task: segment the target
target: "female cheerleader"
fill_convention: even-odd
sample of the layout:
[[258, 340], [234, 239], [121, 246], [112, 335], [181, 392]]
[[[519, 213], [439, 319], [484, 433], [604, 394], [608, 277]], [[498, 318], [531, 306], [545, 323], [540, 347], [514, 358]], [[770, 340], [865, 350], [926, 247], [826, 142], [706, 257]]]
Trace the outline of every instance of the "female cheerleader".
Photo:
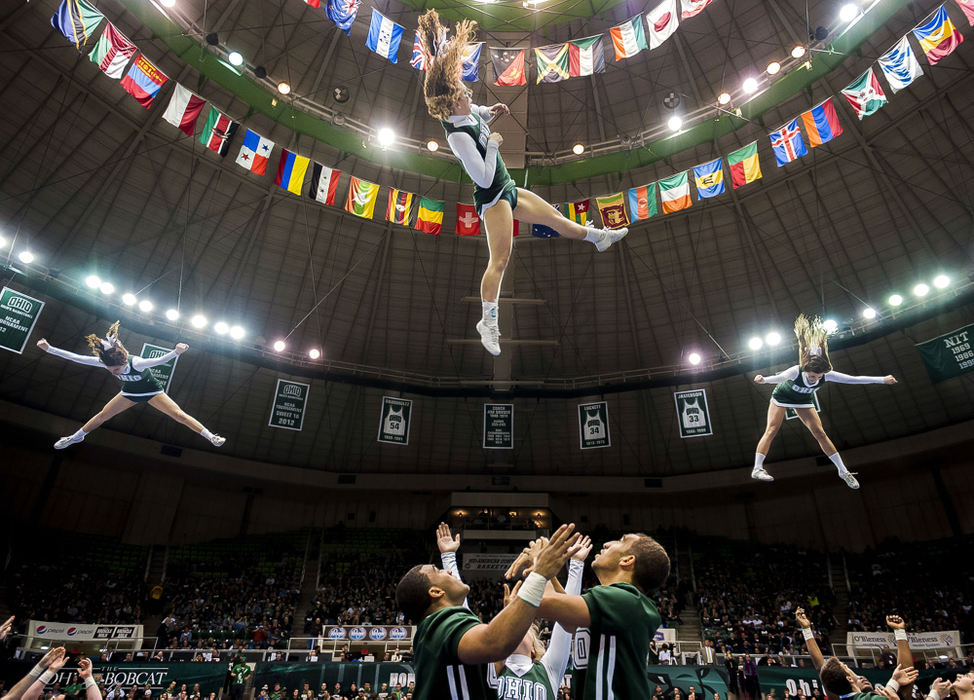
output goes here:
[[859, 489], [859, 484], [853, 473], [846, 468], [834, 445], [825, 432], [811, 396], [822, 386], [822, 381], [849, 384], [882, 383], [893, 386], [898, 383], [894, 376], [852, 376], [833, 371], [828, 355], [827, 332], [821, 325], [821, 320], [799, 315], [795, 323], [795, 333], [798, 339], [800, 364], [768, 378], [758, 374], [754, 379], [757, 384], [776, 383], [770, 402], [766, 429], [758, 444], [751, 478], [763, 481], [773, 481], [773, 477], [764, 469], [763, 464], [774, 438], [781, 426], [787, 408], [793, 408], [816, 440], [823, 451], [837, 468], [839, 477], [852, 489]]
[[628, 229], [595, 229], [581, 225], [565, 217], [555, 208], [536, 195], [514, 184], [498, 151], [503, 139], [500, 134], [490, 131], [488, 124], [500, 114], [510, 114], [509, 107], [501, 102], [489, 107], [471, 104], [471, 94], [461, 79], [463, 48], [475, 39], [475, 22], [465, 20], [456, 24], [456, 35], [450, 40], [446, 40], [447, 29], [441, 24], [436, 10], [429, 10], [419, 18], [419, 38], [429, 58], [424, 85], [425, 100], [429, 114], [440, 121], [445, 130], [450, 148], [474, 183], [474, 203], [486, 229], [489, 251], [489, 261], [481, 282], [482, 316], [476, 327], [485, 348], [495, 357], [501, 353], [497, 315], [498, 295], [503, 275], [510, 259], [513, 237], [513, 210], [517, 210], [518, 219], [524, 223], [547, 225], [563, 237], [592, 242], [600, 253], [627, 235]]
[[149, 368], [165, 363], [186, 351], [189, 346], [181, 342], [170, 352], [156, 358], [143, 358], [129, 354], [118, 338], [119, 321], [109, 327], [105, 339], [92, 334], [86, 337], [93, 356], [80, 355], [52, 346], [43, 338], [37, 342], [37, 346], [46, 352], [80, 364], [106, 368], [122, 382], [120, 393], [110, 400], [103, 409], [72, 435], [60, 438], [54, 445], [55, 449], [63, 449], [72, 444], [83, 441], [86, 435], [103, 424], [107, 420], [140, 402], [146, 402], [163, 413], [198, 433], [218, 448], [224, 444], [225, 438], [209, 431], [198, 421], [184, 412], [165, 392], [164, 386]]

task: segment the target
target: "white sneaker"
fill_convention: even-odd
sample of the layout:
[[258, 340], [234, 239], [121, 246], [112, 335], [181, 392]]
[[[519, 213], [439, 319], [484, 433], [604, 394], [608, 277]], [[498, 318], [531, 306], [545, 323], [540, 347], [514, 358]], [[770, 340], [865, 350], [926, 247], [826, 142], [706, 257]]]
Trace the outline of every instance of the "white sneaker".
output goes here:
[[501, 352], [499, 341], [500, 334], [499, 329], [496, 324], [489, 324], [482, 320], [476, 324], [476, 329], [480, 335], [482, 344], [489, 353], [494, 356], [499, 356]]
[[847, 470], [840, 470], [838, 473], [839, 477], [844, 480], [849, 487], [854, 490], [858, 490], [860, 487], [859, 481], [855, 478], [854, 473]]
[[217, 447], [221, 447], [225, 443], [226, 439], [225, 437], [214, 434], [210, 441], [213, 445]]
[[770, 475], [763, 466], [755, 466], [752, 471], [751, 476], [752, 479], [756, 480], [769, 482], [774, 480], [773, 476]]
[[61, 438], [54, 444], [54, 448], [59, 450], [64, 449], [72, 444], [80, 442], [84, 440], [84, 436], [78, 436], [73, 435], [67, 436]]
[[614, 243], [620, 240], [626, 236], [628, 232], [628, 228], [623, 227], [615, 230], [602, 228], [602, 235], [596, 244], [595, 243], [598, 252], [603, 252], [609, 248]]

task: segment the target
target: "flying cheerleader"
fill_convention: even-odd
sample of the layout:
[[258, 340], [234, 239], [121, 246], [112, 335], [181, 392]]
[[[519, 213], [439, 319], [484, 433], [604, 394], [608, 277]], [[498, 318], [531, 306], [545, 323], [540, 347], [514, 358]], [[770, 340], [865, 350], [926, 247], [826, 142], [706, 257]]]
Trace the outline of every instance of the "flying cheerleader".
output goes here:
[[836, 448], [825, 432], [813, 402], [813, 394], [826, 382], [849, 384], [881, 384], [894, 385], [898, 382], [893, 375], [881, 376], [852, 376], [834, 371], [828, 356], [827, 339], [828, 332], [824, 329], [819, 318], [812, 319], [800, 314], [795, 322], [794, 330], [799, 344], [799, 363], [778, 374], [766, 377], [757, 374], [753, 381], [759, 384], [776, 384], [770, 400], [766, 429], [758, 444], [755, 456], [755, 462], [751, 475], [752, 479], [763, 481], [774, 481], [773, 477], [767, 472], [763, 465], [771, 445], [782, 423], [788, 408], [792, 408], [814, 437], [825, 454], [836, 467], [840, 476], [851, 489], [859, 489], [859, 483], [854, 474], [846, 468]]
[[118, 338], [119, 321], [109, 327], [105, 339], [92, 334], [85, 337], [93, 355], [79, 355], [53, 346], [45, 339], [37, 340], [37, 346], [44, 351], [79, 364], [105, 368], [122, 382], [120, 393], [111, 399], [102, 410], [71, 435], [60, 438], [54, 445], [54, 449], [62, 449], [84, 440], [85, 436], [108, 420], [138, 403], [144, 402], [194, 431], [217, 447], [222, 446], [227, 438], [212, 433], [194, 418], [183, 411], [165, 392], [165, 388], [150, 368], [165, 363], [186, 351], [189, 345], [178, 343], [174, 350], [159, 357], [145, 358], [130, 354]]
[[627, 234], [628, 229], [599, 229], [583, 226], [563, 216], [557, 209], [535, 194], [517, 186], [509, 174], [498, 150], [504, 139], [499, 133], [491, 132], [489, 125], [497, 116], [510, 114], [510, 108], [501, 102], [488, 107], [471, 104], [472, 93], [462, 83], [462, 63], [464, 47], [475, 40], [476, 22], [465, 20], [457, 23], [454, 38], [447, 40], [447, 32], [435, 10], [428, 10], [419, 19], [419, 38], [429, 59], [423, 89], [429, 114], [440, 121], [445, 130], [450, 148], [474, 183], [474, 203], [486, 230], [489, 252], [489, 261], [481, 282], [482, 318], [476, 325], [482, 344], [494, 357], [501, 353], [497, 312], [499, 289], [512, 252], [514, 209], [520, 222], [549, 226], [562, 237], [592, 242], [601, 253]]

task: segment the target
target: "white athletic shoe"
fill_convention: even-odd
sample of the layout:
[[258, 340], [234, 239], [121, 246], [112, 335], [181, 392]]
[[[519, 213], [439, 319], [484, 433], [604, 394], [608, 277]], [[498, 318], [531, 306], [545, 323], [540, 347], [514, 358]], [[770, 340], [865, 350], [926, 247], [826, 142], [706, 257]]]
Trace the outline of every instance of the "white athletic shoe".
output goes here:
[[763, 466], [755, 466], [752, 471], [751, 476], [752, 479], [756, 480], [769, 482], [774, 480], [773, 476], [769, 474]]
[[595, 243], [598, 252], [603, 252], [609, 248], [614, 243], [620, 240], [626, 236], [628, 232], [628, 228], [623, 227], [615, 230], [609, 229], [602, 229], [602, 235], [596, 244]]
[[80, 442], [84, 440], [84, 436], [77, 437], [74, 435], [66, 436], [61, 438], [54, 444], [54, 448], [59, 450], [64, 449], [69, 446], [76, 443]]
[[214, 434], [210, 441], [213, 445], [217, 447], [221, 447], [225, 442], [226, 438], [222, 436]]
[[499, 356], [501, 352], [499, 341], [500, 334], [499, 329], [496, 324], [489, 324], [482, 320], [476, 324], [476, 329], [480, 335], [482, 344], [489, 353], [494, 356]]
[[838, 473], [839, 477], [844, 480], [849, 487], [854, 490], [858, 490], [860, 487], [859, 481], [855, 478], [854, 473], [847, 470], [840, 470]]

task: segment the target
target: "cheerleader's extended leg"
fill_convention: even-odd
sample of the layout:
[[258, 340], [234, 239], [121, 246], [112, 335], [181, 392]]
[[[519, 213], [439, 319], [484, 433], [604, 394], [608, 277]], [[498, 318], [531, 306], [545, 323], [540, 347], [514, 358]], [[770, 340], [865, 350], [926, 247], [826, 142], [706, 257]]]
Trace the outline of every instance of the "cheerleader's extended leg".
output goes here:
[[785, 417], [786, 409], [776, 404], [772, 401], [769, 406], [766, 429], [759, 442], [756, 450], [754, 467], [751, 475], [752, 479], [764, 481], [773, 481], [773, 477], [764, 469], [763, 464], [771, 445], [781, 426]]
[[208, 430], [197, 420], [185, 412], [166, 393], [161, 393], [152, 397], [148, 403], [155, 408], [166, 415], [189, 428], [209, 441], [215, 446], [219, 447], [223, 445], [226, 438], [214, 434]]
[[501, 351], [499, 341], [500, 334], [497, 317], [498, 296], [503, 276], [511, 256], [513, 236], [513, 214], [510, 203], [506, 199], [502, 199], [494, 205], [483, 211], [482, 218], [486, 232], [489, 250], [489, 261], [481, 282], [482, 318], [477, 324], [476, 328], [481, 337], [482, 344], [493, 356], [498, 356]]
[[86, 435], [100, 426], [106, 421], [133, 406], [136, 403], [124, 397], [119, 393], [108, 402], [102, 410], [87, 422], [77, 431], [71, 435], [60, 438], [54, 445], [54, 449], [64, 449], [70, 445], [83, 441]]
[[560, 236], [571, 239], [588, 241], [594, 244], [600, 253], [606, 250], [614, 243], [625, 237], [628, 232], [628, 228], [608, 229], [597, 229], [581, 225], [565, 216], [557, 209], [537, 195], [523, 188], [517, 188], [517, 213], [518, 219], [527, 223], [540, 224], [553, 229], [558, 232]]
[[833, 443], [824, 431], [820, 417], [814, 408], [801, 408], [796, 410], [799, 417], [814, 437], [823, 451], [837, 468], [839, 477], [852, 489], [859, 489], [859, 483], [853, 474], [845, 466]]

